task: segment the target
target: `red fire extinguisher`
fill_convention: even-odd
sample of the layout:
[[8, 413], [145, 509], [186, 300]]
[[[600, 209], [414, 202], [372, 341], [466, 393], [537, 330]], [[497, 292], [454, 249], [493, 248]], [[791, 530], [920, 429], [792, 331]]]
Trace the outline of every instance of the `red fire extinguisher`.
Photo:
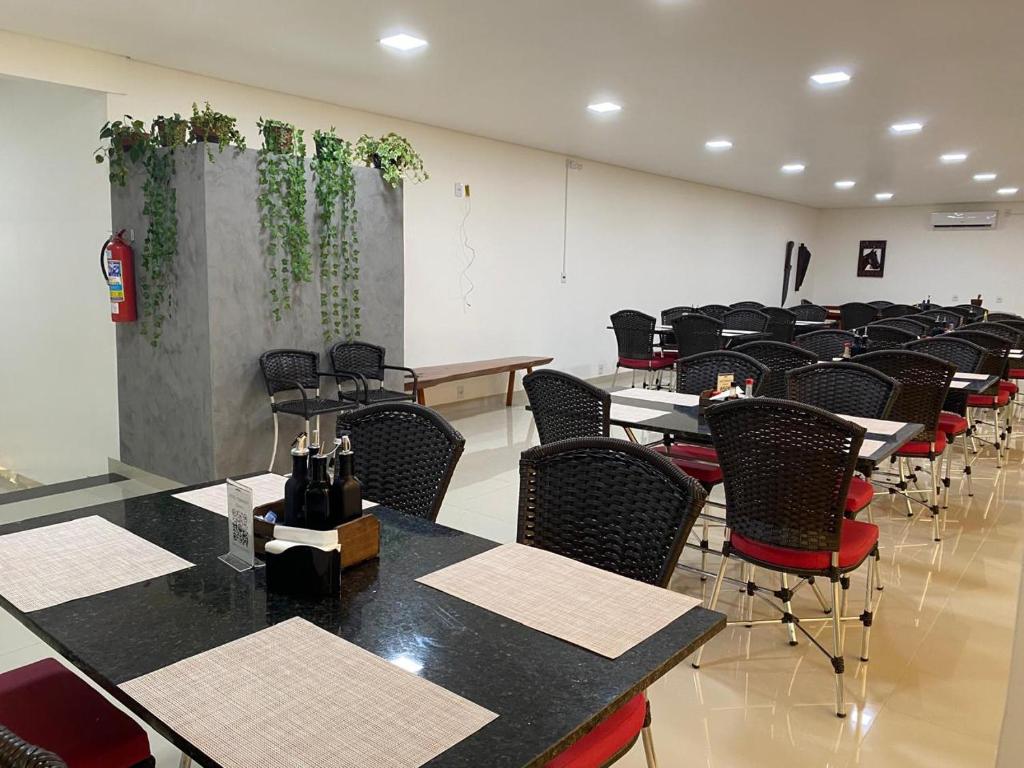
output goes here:
[[106, 240], [100, 250], [100, 265], [104, 278], [108, 285], [111, 308], [111, 318], [114, 323], [135, 321], [137, 317], [137, 308], [134, 271], [134, 255], [131, 247], [122, 237], [125, 231], [121, 230]]

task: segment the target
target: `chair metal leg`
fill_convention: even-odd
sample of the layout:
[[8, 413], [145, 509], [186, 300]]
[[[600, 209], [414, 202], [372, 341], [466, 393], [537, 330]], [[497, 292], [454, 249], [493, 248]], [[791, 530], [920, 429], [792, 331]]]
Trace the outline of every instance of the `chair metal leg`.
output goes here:
[[617, 377], [619, 370], [619, 366], [618, 363], [615, 367], [615, 371], [613, 377], [613, 387], [616, 385]]
[[[724, 578], [726, 568], [729, 558], [723, 554], [721, 558], [718, 572], [712, 593], [708, 609], [713, 611], [716, 608]], [[703, 645], [698, 649], [696, 657], [692, 663], [693, 668], [700, 668], [703, 651], [705, 646]]]
[[192, 759], [183, 753], [180, 758], [179, 763], [179, 768], [190, 768], [192, 765]]
[[707, 580], [706, 568], [709, 543], [709, 523], [706, 517], [703, 521], [701, 549], [701, 569], [702, 573], [700, 579], [702, 582]]
[[907, 510], [907, 517], [913, 517], [913, 511], [909, 497], [906, 493], [906, 475], [904, 462], [904, 458], [898, 458], [897, 462], [899, 477], [899, 486], [904, 492], [904, 498]]
[[968, 433], [964, 432], [961, 436], [961, 442], [963, 451], [964, 465], [963, 474], [966, 481], [967, 490], [969, 498], [973, 496], [972, 477], [972, 468], [968, 453], [968, 446], [967, 441]]
[[657, 768], [657, 761], [654, 749], [653, 740], [650, 726], [644, 726], [641, 731], [642, 738], [647, 768]]
[[863, 663], [869, 661], [869, 654], [870, 634], [873, 616], [873, 595], [874, 591], [873, 586], [876, 576], [877, 563], [874, 555], [869, 555], [868, 562], [868, 571], [866, 581], [864, 612], [861, 617], [863, 628], [861, 654], [860, 658]]
[[835, 675], [836, 703], [836, 715], [841, 718], [846, 717], [845, 704], [845, 696], [843, 675], [844, 669], [840, 608], [840, 584], [838, 579], [834, 579], [831, 583], [832, 589], [832, 616], [833, 638], [833, 652], [832, 663]]
[[929, 458], [930, 472], [930, 476], [929, 480], [931, 488], [930, 498], [932, 519], [933, 523], [933, 537], [936, 542], [940, 541], [939, 500], [936, 485], [936, 467], [935, 458]]
[[809, 577], [808, 582], [819, 604], [821, 609], [824, 614], [830, 614], [831, 609], [825, 601], [824, 597], [816, 581], [813, 577]]
[[269, 467], [268, 472], [273, 472], [279, 440], [279, 424], [277, 411], [273, 412], [273, 420], [274, 430], [272, 456]]
[[[784, 573], [780, 573], [782, 591], [788, 597], [782, 602], [784, 611], [789, 615], [793, 614], [791, 602], [788, 598], [789, 590], [788, 574]], [[791, 621], [786, 624], [789, 640], [789, 645], [793, 646], [797, 645], [796, 632], [796, 628], [794, 623]]]

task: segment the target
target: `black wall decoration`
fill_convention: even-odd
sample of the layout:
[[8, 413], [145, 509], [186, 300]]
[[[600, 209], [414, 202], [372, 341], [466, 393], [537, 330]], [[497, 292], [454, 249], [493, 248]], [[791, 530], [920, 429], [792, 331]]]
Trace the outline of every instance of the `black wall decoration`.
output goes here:
[[884, 274], [887, 241], [881, 240], [861, 240], [860, 244], [857, 268], [857, 277], [871, 277], [882, 278]]

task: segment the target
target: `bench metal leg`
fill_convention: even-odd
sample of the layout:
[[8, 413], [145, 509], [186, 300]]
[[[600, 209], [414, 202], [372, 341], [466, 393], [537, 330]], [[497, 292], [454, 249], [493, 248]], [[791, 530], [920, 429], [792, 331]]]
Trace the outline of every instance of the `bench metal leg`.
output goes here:
[[416, 400], [419, 405], [425, 406], [425, 394], [423, 388], [419, 388], [416, 392]]
[[509, 372], [506, 401], [506, 407], [511, 407], [512, 403], [516, 372], [513, 370]]

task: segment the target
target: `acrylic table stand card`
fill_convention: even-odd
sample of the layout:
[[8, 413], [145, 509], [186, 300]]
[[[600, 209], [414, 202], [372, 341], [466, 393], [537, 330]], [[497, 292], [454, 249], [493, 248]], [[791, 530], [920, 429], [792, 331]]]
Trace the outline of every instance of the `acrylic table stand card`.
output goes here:
[[264, 565], [255, 559], [253, 522], [254, 494], [251, 488], [227, 478], [225, 487], [227, 498], [229, 551], [218, 558], [240, 573]]

